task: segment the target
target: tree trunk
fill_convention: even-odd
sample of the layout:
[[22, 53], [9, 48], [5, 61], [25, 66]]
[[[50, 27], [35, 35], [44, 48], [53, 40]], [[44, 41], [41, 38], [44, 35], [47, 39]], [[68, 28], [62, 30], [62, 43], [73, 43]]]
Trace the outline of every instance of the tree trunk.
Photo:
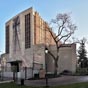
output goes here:
[[55, 65], [54, 63], [55, 66], [54, 75], [57, 76], [58, 67], [58, 63], [59, 55], [59, 49], [57, 45], [57, 56], [55, 60]]
[[55, 65], [54, 75], [56, 76], [57, 75], [58, 63], [56, 59], [55, 62], [54, 66]]

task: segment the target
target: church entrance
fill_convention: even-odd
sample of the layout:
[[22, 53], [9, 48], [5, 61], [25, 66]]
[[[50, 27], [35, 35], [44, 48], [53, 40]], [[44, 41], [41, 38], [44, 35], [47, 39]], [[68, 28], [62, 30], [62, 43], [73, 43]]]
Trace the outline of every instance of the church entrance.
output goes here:
[[20, 63], [21, 65], [22, 61], [12, 61], [8, 63], [12, 64], [11, 65], [11, 70], [13, 73], [13, 79], [15, 82], [18, 78], [18, 72], [20, 72]]

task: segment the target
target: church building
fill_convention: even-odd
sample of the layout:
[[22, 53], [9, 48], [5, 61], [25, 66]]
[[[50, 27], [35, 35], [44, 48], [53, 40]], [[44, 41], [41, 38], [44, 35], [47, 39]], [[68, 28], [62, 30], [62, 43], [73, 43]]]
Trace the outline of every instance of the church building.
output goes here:
[[[24, 78], [26, 79], [34, 77], [35, 74], [39, 74], [39, 73], [41, 69], [45, 70], [46, 68], [45, 64], [47, 59], [47, 73], [53, 74], [54, 72], [54, 61], [52, 57], [51, 57], [48, 53], [46, 58], [46, 56], [45, 49], [47, 44], [48, 46], [52, 52], [55, 52], [55, 43], [49, 31], [47, 31], [51, 29], [50, 28], [47, 23], [47, 22], [43, 20], [40, 16], [38, 12], [34, 11], [34, 9], [32, 7], [18, 14], [12, 18], [8, 21], [7, 21], [5, 26], [6, 34], [5, 33], [6, 37], [5, 55], [6, 61], [6, 67], [9, 68], [5, 71], [4, 76], [13, 77], [13, 72], [16, 71], [19, 78]], [[66, 44], [67, 47], [63, 47], [60, 49], [58, 65], [58, 73], [63, 72], [61, 71], [68, 70], [74, 72], [76, 71], [76, 45], [74, 44]], [[54, 32], [53, 34], [55, 35]]]

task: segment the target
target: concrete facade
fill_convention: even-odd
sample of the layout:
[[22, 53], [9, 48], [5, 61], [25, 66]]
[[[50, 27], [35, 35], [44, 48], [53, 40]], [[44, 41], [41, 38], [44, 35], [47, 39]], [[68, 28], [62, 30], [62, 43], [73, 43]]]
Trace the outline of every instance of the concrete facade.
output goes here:
[[[8, 62], [9, 60], [9, 59], [13, 61], [16, 60], [21, 60], [23, 56], [26, 56], [26, 52], [32, 53], [30, 52], [34, 49], [32, 49], [33, 45], [42, 44], [48, 43], [51, 44], [55, 44], [53, 40], [53, 39], [48, 31], [45, 31], [49, 28], [46, 22], [41, 18], [37, 12], [32, 9], [34, 8], [30, 8], [17, 15], [7, 22], [6, 25], [7, 26], [9, 25], [10, 26], [9, 29], [10, 29], [9, 32], [9, 57]], [[25, 49], [25, 15], [27, 14], [30, 13], [30, 27], [31, 35], [30, 33], [31, 41], [31, 47], [27, 49]], [[20, 26], [18, 32], [19, 45], [17, 44], [15, 48], [17, 48], [17, 49], [14, 53], [14, 45], [15, 47], [14, 42], [14, 40], [13, 35], [14, 37], [13, 24], [13, 20], [18, 16], [19, 16], [20, 24]], [[20, 46], [20, 50], [19, 48], [18, 46]], [[32, 56], [30, 56], [31, 59]], [[29, 54], [31, 55], [33, 54]], [[8, 58], [8, 55], [7, 56]]]
[[[76, 70], [76, 66], [77, 60], [76, 56], [77, 58], [76, 53], [76, 44], [67, 44], [65, 45], [64, 45], [60, 48], [59, 53], [58, 67], [58, 73], [60, 73], [64, 71], [65, 70], [66, 70], [70, 71], [74, 73]], [[54, 61], [52, 57], [48, 54], [47, 59], [48, 57], [47, 61], [48, 59], [47, 63], [48, 61], [48, 71], [53, 73], [54, 71]], [[55, 54], [53, 55], [56, 55], [56, 47], [55, 46], [51, 46], [50, 49], [51, 52]]]
[[[45, 45], [50, 43], [51, 47], [49, 47], [51, 51], [51, 52], [55, 53], [56, 51], [55, 44], [53, 39], [50, 34], [47, 30], [49, 30], [49, 27], [47, 23], [41, 18], [37, 12], [32, 9], [34, 8], [30, 8], [26, 10], [17, 15], [7, 22], [6, 21], [6, 26], [10, 25], [9, 26], [9, 53], [6, 53], [5, 56], [7, 63], [7, 67], [11, 68], [11, 63], [16, 62], [20, 62], [19, 65], [19, 71], [18, 73], [19, 77], [24, 77], [25, 79], [25, 67], [27, 67], [28, 68], [26, 72], [28, 74], [26, 78], [30, 78], [34, 76], [35, 73], [39, 73], [40, 69], [45, 69]], [[60, 49], [60, 58], [58, 62], [59, 67], [58, 68], [58, 73], [59, 73], [64, 70], [70, 70], [74, 72], [75, 72], [76, 66], [76, 51], [75, 53], [76, 49], [75, 44], [74, 44], [69, 47], [65, 47]], [[31, 43], [30, 48], [25, 49], [25, 15], [29, 14], [30, 12], [30, 33], [31, 31], [30, 38], [31, 38], [30, 41]], [[17, 32], [18, 40], [17, 39], [16, 44], [14, 44], [14, 31], [13, 26], [14, 22], [13, 20], [17, 17], [19, 17], [20, 24], [17, 28]], [[49, 55], [47, 55], [48, 67], [48, 72], [49, 72], [53, 73], [54, 71], [54, 63], [53, 58]], [[12, 74], [10, 68], [10, 70], [6, 72], [10, 72], [10, 76]], [[14, 49], [15, 47], [15, 51]]]

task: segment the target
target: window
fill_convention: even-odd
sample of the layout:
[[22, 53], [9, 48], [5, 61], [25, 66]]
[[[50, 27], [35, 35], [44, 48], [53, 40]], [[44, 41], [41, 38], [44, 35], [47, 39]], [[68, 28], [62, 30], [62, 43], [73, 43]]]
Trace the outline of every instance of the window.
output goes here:
[[6, 53], [9, 53], [9, 26], [10, 25], [6, 26], [6, 51], [5, 49]]
[[31, 44], [31, 40], [30, 36], [31, 38], [30, 31], [30, 14], [26, 14], [28, 15], [25, 15], [25, 46], [26, 50], [28, 47], [29, 49]]

